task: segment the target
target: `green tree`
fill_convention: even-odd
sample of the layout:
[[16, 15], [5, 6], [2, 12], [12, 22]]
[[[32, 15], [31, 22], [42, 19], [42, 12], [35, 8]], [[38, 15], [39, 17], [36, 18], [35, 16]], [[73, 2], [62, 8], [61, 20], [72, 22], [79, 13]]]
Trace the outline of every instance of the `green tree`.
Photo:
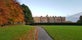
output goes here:
[[77, 23], [82, 23], [82, 16], [80, 16], [79, 21], [78, 19]]
[[24, 14], [25, 20], [25, 24], [28, 24], [33, 23], [33, 20], [31, 11], [28, 6], [27, 6], [24, 4], [20, 5], [22, 6]]

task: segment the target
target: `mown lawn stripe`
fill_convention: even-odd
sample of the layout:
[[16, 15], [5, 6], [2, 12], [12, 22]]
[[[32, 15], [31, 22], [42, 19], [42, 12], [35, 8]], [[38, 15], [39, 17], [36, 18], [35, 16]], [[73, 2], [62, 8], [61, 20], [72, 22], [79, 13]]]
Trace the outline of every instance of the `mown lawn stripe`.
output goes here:
[[56, 26], [58, 25], [54, 26], [56, 25], [51, 26], [47, 25], [49, 26], [44, 27], [47, 31], [49, 34], [50, 35], [55, 39], [53, 40], [82, 40], [82, 26]]
[[27, 26], [25, 25], [12, 25], [14, 26], [11, 26], [7, 27], [9, 26], [5, 27], [0, 27], [0, 40], [16, 40], [16, 38], [18, 38], [29, 31], [32, 27], [28, 25]]

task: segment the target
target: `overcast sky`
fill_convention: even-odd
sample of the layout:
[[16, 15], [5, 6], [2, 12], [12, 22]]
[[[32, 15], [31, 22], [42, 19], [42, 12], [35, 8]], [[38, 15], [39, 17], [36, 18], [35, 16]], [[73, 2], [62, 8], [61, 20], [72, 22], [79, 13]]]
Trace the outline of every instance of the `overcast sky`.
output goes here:
[[27, 5], [30, 9], [32, 13], [33, 16], [46, 16], [48, 14], [50, 16], [67, 16], [72, 15], [77, 13], [82, 12], [82, 0], [19, 0], [21, 4], [23, 4]]

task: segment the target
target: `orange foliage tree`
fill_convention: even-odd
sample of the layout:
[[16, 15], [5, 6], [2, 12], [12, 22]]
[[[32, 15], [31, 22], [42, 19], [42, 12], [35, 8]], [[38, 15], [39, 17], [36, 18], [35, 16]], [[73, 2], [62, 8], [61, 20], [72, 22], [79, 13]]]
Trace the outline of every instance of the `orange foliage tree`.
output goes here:
[[11, 23], [9, 24], [17, 23], [24, 22], [24, 17], [22, 9], [19, 3], [14, 0], [0, 0], [0, 25], [6, 24]]

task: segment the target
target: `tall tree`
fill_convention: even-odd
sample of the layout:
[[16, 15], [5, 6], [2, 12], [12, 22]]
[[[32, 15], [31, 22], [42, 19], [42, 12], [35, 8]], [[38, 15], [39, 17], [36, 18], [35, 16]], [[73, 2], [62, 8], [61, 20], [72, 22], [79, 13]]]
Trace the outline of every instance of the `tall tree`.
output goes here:
[[77, 23], [82, 23], [82, 16], [80, 16], [79, 21], [78, 19]]
[[31, 11], [28, 6], [27, 6], [24, 4], [20, 5], [22, 6], [24, 14], [25, 20], [25, 24], [28, 24], [33, 23], [33, 20]]
[[19, 23], [24, 22], [24, 18], [23, 11], [20, 5], [17, 1], [18, 0], [0, 0], [0, 25], [4, 25], [10, 23], [11, 24], [15, 23]]

